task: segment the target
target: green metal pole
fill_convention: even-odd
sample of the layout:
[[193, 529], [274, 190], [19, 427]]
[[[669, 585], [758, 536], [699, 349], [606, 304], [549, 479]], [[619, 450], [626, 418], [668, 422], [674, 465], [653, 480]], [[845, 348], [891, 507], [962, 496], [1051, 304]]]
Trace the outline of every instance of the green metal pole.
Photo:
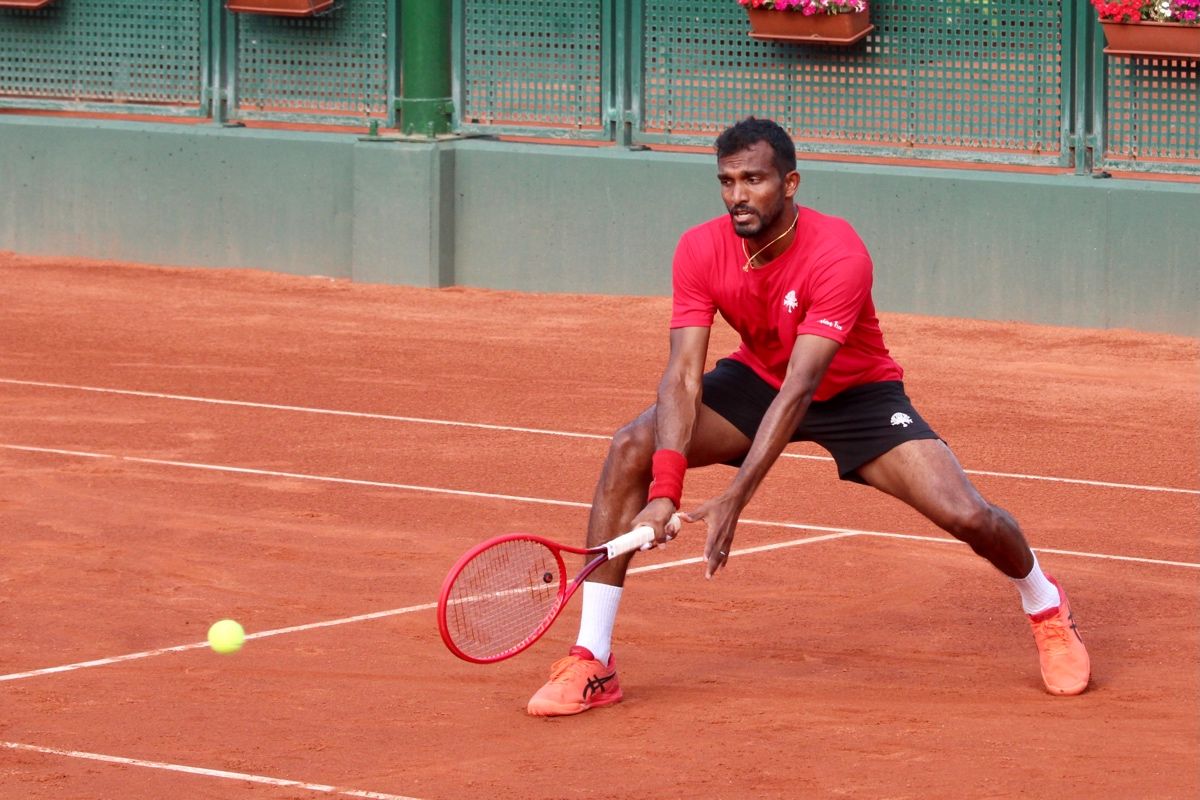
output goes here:
[[451, 94], [451, 4], [445, 0], [393, 0], [400, 3], [400, 92], [397, 102], [400, 131], [407, 135], [432, 137], [450, 132], [453, 109]]

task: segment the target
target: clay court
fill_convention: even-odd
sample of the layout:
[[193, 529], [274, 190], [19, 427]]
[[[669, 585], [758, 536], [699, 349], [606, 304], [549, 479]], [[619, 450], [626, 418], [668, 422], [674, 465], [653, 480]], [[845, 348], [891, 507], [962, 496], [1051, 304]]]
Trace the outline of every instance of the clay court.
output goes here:
[[[1076, 699], [1045, 694], [1017, 592], [985, 563], [896, 501], [839, 480], [822, 452], [793, 445], [746, 511], [727, 571], [703, 579], [703, 526], [635, 560], [615, 638], [626, 702], [569, 719], [530, 719], [523, 705], [575, 637], [577, 605], [532, 650], [499, 665], [477, 666], [453, 658], [438, 638], [433, 607], [448, 566], [468, 547], [495, 534], [523, 530], [578, 543], [609, 433], [649, 403], [666, 356], [668, 299], [396, 288], [246, 271], [190, 270], [0, 255], [0, 260], [0, 615], [0, 797], [9, 798], [599, 798], [1195, 798], [1200, 791], [1200, 342], [1185, 337], [883, 314], [884, 330], [916, 405], [950, 443], [986, 497], [1016, 514], [1045, 567], [1066, 585], [1095, 666], [1091, 690]], [[251, 634], [241, 653], [218, 656], [203, 643], [208, 624], [229, 616]], [[688, 475], [685, 508], [723, 487], [731, 473], [719, 466]], [[718, 330], [711, 358], [733, 349], [730, 331]]]

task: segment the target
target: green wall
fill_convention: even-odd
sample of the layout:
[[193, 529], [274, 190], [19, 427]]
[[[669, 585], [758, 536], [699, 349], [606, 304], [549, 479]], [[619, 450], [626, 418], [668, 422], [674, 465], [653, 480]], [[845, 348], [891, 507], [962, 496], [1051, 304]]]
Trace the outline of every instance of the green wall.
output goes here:
[[[722, 212], [710, 155], [508, 143], [477, 138], [411, 142], [366, 140], [350, 135], [179, 124], [99, 121], [8, 115], [0, 117], [0, 250], [193, 266], [247, 267], [381, 283], [615, 294], [667, 294], [674, 241], [684, 228]], [[877, 303], [882, 310], [1093, 327], [1121, 327], [1200, 336], [1200, 253], [1194, 233], [1200, 214], [1200, 185], [1055, 175], [803, 162], [800, 202], [852, 220], [875, 255]]]

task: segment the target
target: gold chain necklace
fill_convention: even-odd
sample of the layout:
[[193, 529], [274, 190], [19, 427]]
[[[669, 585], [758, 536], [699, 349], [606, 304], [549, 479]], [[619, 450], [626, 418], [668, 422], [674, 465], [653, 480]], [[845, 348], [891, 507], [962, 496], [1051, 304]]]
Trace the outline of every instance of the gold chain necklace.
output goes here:
[[792, 223], [785, 231], [766, 245], [755, 252], [754, 255], [749, 255], [746, 243], [746, 239], [742, 239], [743, 252], [748, 257], [742, 268], [744, 272], [749, 272], [751, 268], [759, 269], [751, 264], [758, 256], [771, 246], [785, 237], [795, 229], [798, 221], [798, 210], [797, 210]]

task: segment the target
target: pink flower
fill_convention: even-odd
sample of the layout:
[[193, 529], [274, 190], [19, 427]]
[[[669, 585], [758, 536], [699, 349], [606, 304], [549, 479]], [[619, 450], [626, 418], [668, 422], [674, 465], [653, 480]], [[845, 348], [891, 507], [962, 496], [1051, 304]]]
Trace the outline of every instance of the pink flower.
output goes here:
[[[822, 14], [854, 13], [868, 11], [868, 0], [736, 0], [743, 7], [770, 9], [783, 12], [799, 12], [807, 16]], [[1192, 0], [1199, 4], [1200, 0]]]

